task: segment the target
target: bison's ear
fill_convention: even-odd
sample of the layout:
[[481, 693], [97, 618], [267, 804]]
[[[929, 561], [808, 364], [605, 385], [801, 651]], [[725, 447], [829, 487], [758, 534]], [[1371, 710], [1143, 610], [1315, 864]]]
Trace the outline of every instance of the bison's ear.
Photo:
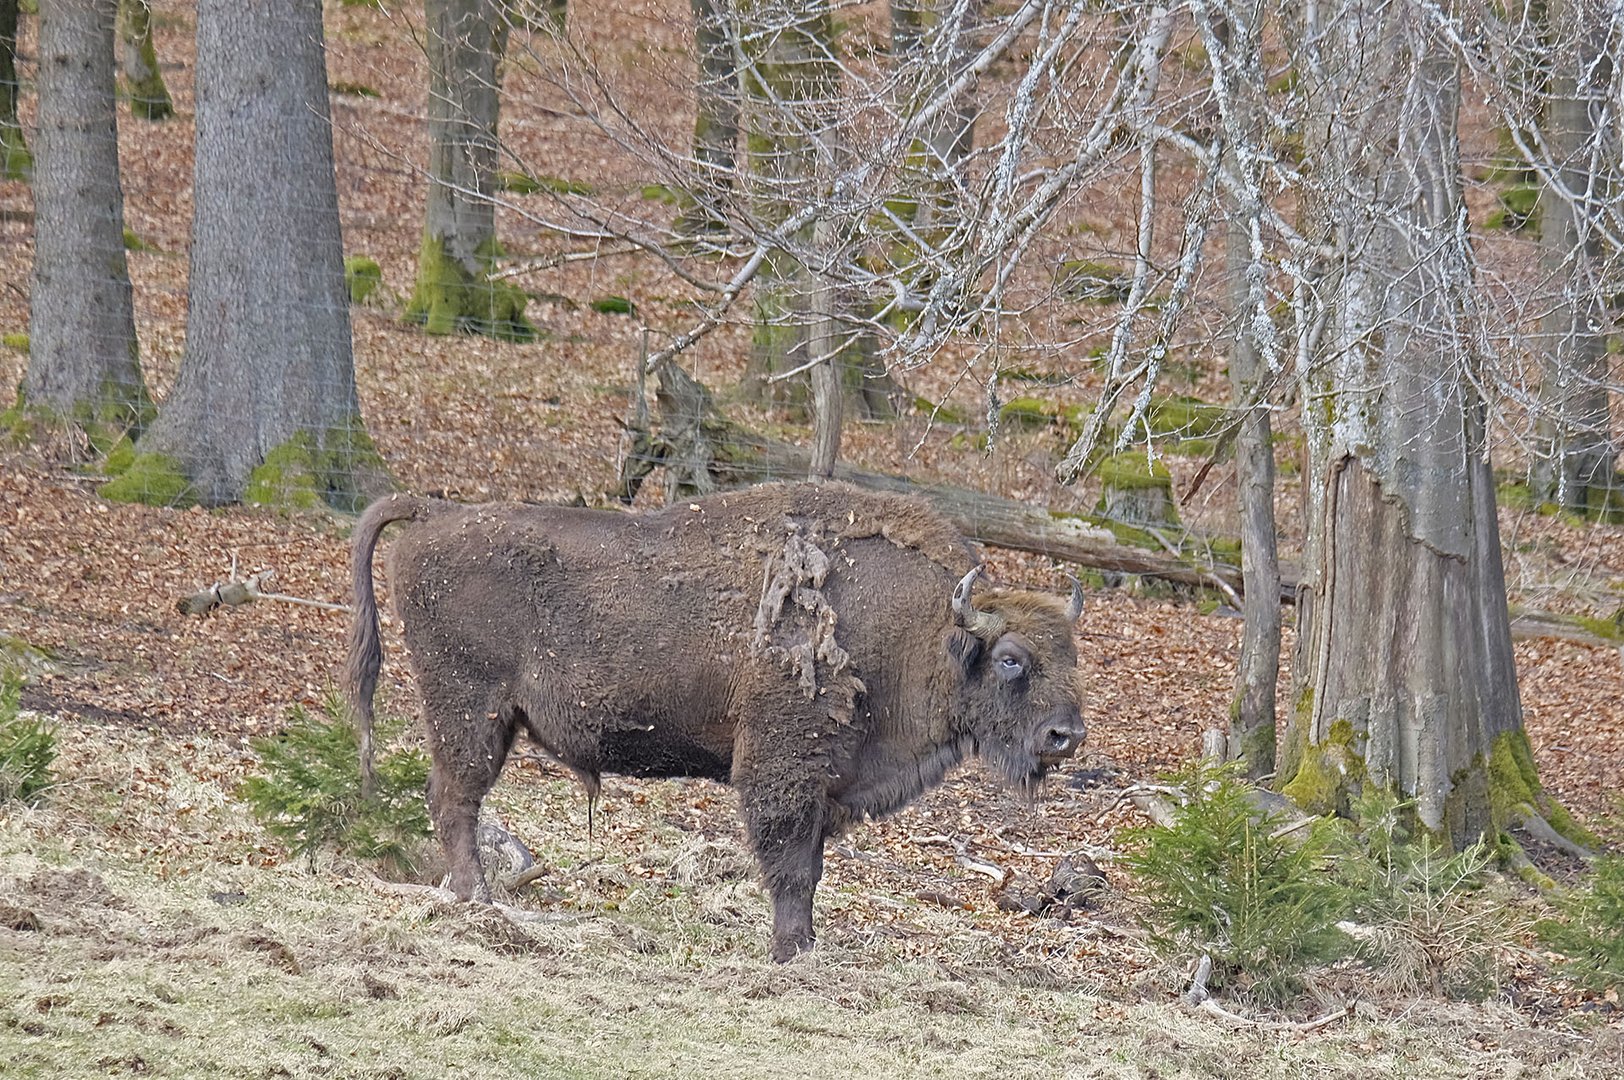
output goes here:
[[975, 635], [961, 628], [953, 628], [947, 632], [944, 638], [944, 648], [948, 655], [960, 669], [961, 677], [968, 679], [984, 647], [983, 642]]

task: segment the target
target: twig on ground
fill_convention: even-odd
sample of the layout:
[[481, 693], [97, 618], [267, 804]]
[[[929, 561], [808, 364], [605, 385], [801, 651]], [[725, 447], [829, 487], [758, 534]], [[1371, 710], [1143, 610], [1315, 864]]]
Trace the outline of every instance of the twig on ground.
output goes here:
[[1189, 988], [1183, 996], [1185, 1005], [1236, 1025], [1300, 1033], [1308, 1033], [1355, 1014], [1355, 1004], [1351, 1003], [1313, 1020], [1302, 1022], [1265, 1020], [1246, 1017], [1223, 1008], [1212, 996], [1207, 986], [1212, 970], [1212, 962], [1209, 955], [1203, 954], [1198, 963]]
[[927, 836], [913, 836], [908, 839], [917, 844], [939, 844], [953, 847], [956, 853], [955, 860], [958, 864], [968, 870], [985, 876], [995, 882], [995, 886], [1000, 889], [1007, 885], [1014, 875], [1014, 871], [968, 853], [968, 841], [943, 835], [931, 835]]
[[[415, 897], [434, 900], [450, 904], [460, 904], [460, 900], [448, 887], [389, 882], [372, 875], [371, 882], [374, 887], [386, 893], [406, 897]], [[522, 923], [556, 925], [581, 921], [583, 916], [573, 913], [539, 912], [530, 911], [499, 902], [493, 902], [486, 906], [514, 922]]]
[[[350, 611], [349, 606], [266, 591], [261, 587], [274, 577], [274, 570], [260, 570], [240, 580], [213, 583], [207, 588], [177, 601], [176, 608], [181, 614], [205, 616], [222, 607], [235, 607], [248, 605], [258, 600], [271, 600], [334, 611]], [[231, 576], [235, 579], [235, 565]]]

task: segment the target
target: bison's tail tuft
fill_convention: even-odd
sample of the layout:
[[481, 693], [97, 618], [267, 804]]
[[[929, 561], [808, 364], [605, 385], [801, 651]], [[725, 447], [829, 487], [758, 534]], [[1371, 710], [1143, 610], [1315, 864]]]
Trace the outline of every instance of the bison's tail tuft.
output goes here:
[[391, 495], [374, 502], [362, 515], [353, 533], [352, 568], [354, 608], [343, 675], [343, 690], [357, 727], [363, 796], [369, 800], [377, 790], [372, 731], [374, 722], [373, 699], [382, 661], [382, 656], [372, 568], [373, 555], [382, 530], [392, 522], [418, 519], [426, 515], [431, 505], [428, 500], [402, 495]]

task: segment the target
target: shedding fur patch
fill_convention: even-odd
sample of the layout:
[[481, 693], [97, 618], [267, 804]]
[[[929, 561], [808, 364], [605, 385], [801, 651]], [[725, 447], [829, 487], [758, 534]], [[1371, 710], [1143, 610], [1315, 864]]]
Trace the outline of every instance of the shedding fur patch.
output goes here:
[[861, 680], [849, 672], [850, 656], [836, 640], [837, 614], [821, 590], [830, 569], [830, 557], [805, 532], [802, 523], [793, 523], [781, 550], [767, 555], [761, 598], [754, 622], [753, 655], [772, 657], [797, 678], [807, 700], [825, 698], [828, 716], [843, 724], [851, 722], [857, 696], [864, 690]]

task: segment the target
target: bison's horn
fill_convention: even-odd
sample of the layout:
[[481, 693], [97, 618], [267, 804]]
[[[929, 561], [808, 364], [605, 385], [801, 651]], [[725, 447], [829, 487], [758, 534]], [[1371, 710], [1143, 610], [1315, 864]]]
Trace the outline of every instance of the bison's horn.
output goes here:
[[1084, 606], [1084, 595], [1079, 582], [1074, 576], [1068, 575], [1072, 587], [1070, 600], [1065, 613], [1068, 622], [1075, 623], [1079, 618]]
[[971, 593], [975, 582], [981, 571], [979, 566], [967, 573], [954, 589], [952, 597], [952, 608], [954, 623], [984, 641], [990, 641], [1001, 634], [1005, 624], [1003, 619], [993, 614], [976, 609], [971, 602]]

